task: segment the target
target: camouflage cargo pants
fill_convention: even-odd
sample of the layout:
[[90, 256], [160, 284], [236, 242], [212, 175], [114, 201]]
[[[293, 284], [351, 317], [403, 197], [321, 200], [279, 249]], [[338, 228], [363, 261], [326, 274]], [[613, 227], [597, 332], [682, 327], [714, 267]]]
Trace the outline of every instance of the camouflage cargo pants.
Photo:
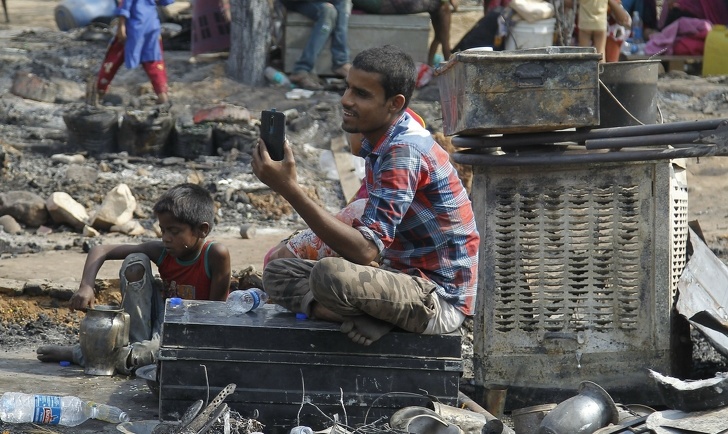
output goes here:
[[365, 314], [390, 323], [404, 330], [417, 333], [425, 332], [430, 318], [434, 317], [439, 306], [434, 284], [429, 280], [412, 276], [389, 269], [354, 264], [342, 258], [329, 257], [316, 261], [300, 259], [278, 259], [270, 262], [266, 267], [263, 274], [264, 287], [272, 302], [279, 304], [294, 312], [302, 312], [311, 315], [311, 303], [315, 301], [332, 311], [346, 317], [358, 316]]

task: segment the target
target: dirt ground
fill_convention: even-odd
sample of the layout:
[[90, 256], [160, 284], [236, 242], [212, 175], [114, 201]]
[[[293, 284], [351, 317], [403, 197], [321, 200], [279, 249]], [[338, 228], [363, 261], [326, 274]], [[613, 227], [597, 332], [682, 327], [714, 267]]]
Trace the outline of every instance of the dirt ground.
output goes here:
[[[48, 297], [10, 297], [0, 294], [0, 391], [40, 392], [82, 396], [97, 401], [119, 406], [128, 411], [134, 420], [155, 419], [158, 405], [141, 379], [118, 377], [96, 377], [84, 375], [81, 368], [40, 363], [35, 358], [35, 347], [44, 342], [69, 343], [77, 336], [81, 313], [70, 313], [62, 301]], [[42, 247], [9, 252], [0, 251], [0, 278], [24, 281], [38, 278], [77, 285], [85, 256], [78, 235], [61, 232], [42, 237], [31, 237], [31, 243]], [[728, 160], [722, 156], [687, 161], [689, 193], [689, 220], [698, 220], [711, 247], [717, 252], [728, 253]], [[659, 80], [660, 105], [668, 121], [714, 118], [728, 118], [725, 76], [708, 79], [672, 72]], [[259, 226], [256, 236], [251, 239], [242, 239], [236, 229], [242, 220], [233, 212], [210, 236], [224, 243], [231, 251], [234, 271], [252, 265], [260, 269], [264, 253], [292, 229], [302, 224], [294, 218], [275, 219], [252, 211], [252, 218]], [[195, 88], [190, 88], [191, 99], [218, 101], [236, 95], [224, 77], [222, 62], [200, 65], [195, 69], [185, 62], [189, 55], [183, 52], [169, 52], [171, 73], [183, 77], [200, 76]], [[52, 12], [57, 0], [8, 0], [11, 25], [3, 24], [0, 17], [0, 51], [3, 45], [2, 35], [30, 28], [55, 28]], [[482, 16], [482, 10], [473, 2], [462, 2], [461, 11], [453, 16], [452, 45]], [[267, 88], [262, 90], [245, 89], [249, 94], [245, 100], [252, 113], [265, 107], [276, 98], [282, 98], [282, 92]], [[441, 121], [436, 113], [440, 104], [425, 96], [433, 89], [424, 89], [416, 110], [429, 114], [428, 123], [437, 130]], [[113, 426], [99, 422], [89, 422], [74, 429], [56, 428], [55, 432], [71, 433], [116, 432]], [[306, 181], [319, 186], [322, 201], [328, 206], [336, 205], [334, 181]], [[120, 75], [118, 84], [134, 88], [145, 81], [143, 76], [128, 73]], [[111, 281], [117, 278], [118, 265], [109, 263], [102, 268], [99, 278]], [[336, 105], [337, 95], [322, 97], [319, 105]], [[172, 93], [181, 94], [186, 86], [185, 82], [172, 82]], [[0, 428], [9, 432], [30, 432], [27, 427], [20, 428], [1, 424]], [[26, 183], [42, 184], [43, 172], [32, 174]], [[324, 134], [328, 125], [320, 129], [302, 133], [300, 138]], [[47, 44], [46, 39], [36, 43], [32, 40], [28, 44], [30, 50]], [[104, 242], [123, 242], [125, 238], [106, 235]], [[311, 165], [305, 175], [314, 177], [320, 169]], [[104, 296], [112, 299], [119, 295], [111, 288]], [[32, 166], [38, 161], [26, 156], [24, 164]], [[186, 7], [183, 1], [174, 8]], [[281, 104], [294, 105], [289, 100]], [[7, 188], [0, 185], [0, 192]]]

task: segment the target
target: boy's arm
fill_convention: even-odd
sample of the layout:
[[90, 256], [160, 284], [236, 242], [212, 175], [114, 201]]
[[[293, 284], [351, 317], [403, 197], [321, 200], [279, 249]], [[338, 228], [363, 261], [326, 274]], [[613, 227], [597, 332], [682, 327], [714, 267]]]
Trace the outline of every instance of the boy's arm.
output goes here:
[[617, 24], [618, 24], [627, 28], [631, 27], [631, 18], [630, 14], [626, 11], [619, 0], [608, 0], [609, 9]]
[[119, 16], [118, 26], [117, 29], [116, 38], [118, 42], [125, 42], [127, 38], [126, 27], [126, 18], [123, 16]]
[[79, 288], [70, 299], [69, 306], [71, 310], [84, 310], [94, 305], [94, 292], [95, 280], [99, 271], [106, 260], [122, 260], [132, 253], [145, 253], [153, 262], [161, 253], [162, 247], [162, 243], [158, 241], [144, 243], [135, 245], [126, 244], [114, 245], [98, 245], [92, 248], [89, 252], [86, 259]]
[[219, 243], [215, 243], [210, 246], [209, 255], [209, 260], [211, 276], [210, 296], [210, 300], [215, 301], [226, 301], [229, 290], [231, 279], [231, 268], [229, 250], [223, 245]]

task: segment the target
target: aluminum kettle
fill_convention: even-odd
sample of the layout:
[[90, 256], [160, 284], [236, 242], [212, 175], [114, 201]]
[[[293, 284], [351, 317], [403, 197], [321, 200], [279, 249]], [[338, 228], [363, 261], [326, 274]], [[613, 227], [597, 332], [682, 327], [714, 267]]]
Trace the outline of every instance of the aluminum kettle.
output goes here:
[[110, 305], [97, 305], [87, 310], [85, 318], [80, 322], [80, 344], [85, 363], [84, 373], [92, 375], [101, 375], [110, 376], [114, 374], [117, 360], [121, 349], [129, 343], [130, 316], [120, 306]]

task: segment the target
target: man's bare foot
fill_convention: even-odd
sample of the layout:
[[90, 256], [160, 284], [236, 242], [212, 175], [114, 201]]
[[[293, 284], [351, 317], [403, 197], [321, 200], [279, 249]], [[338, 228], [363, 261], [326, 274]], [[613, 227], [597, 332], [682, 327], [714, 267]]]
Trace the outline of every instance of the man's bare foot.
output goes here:
[[319, 302], [314, 301], [311, 305], [311, 315], [313, 319], [315, 319], [332, 322], [336, 322], [340, 323], [345, 321], [344, 317], [339, 314], [334, 312], [323, 306]]
[[393, 324], [366, 315], [350, 318], [343, 322], [339, 330], [346, 334], [354, 342], [367, 346], [380, 338], [389, 332], [394, 327]]
[[73, 346], [68, 346], [46, 345], [47, 346], [42, 346], [37, 349], [37, 356], [38, 360], [45, 362], [49, 362], [72, 361], [73, 355]]

